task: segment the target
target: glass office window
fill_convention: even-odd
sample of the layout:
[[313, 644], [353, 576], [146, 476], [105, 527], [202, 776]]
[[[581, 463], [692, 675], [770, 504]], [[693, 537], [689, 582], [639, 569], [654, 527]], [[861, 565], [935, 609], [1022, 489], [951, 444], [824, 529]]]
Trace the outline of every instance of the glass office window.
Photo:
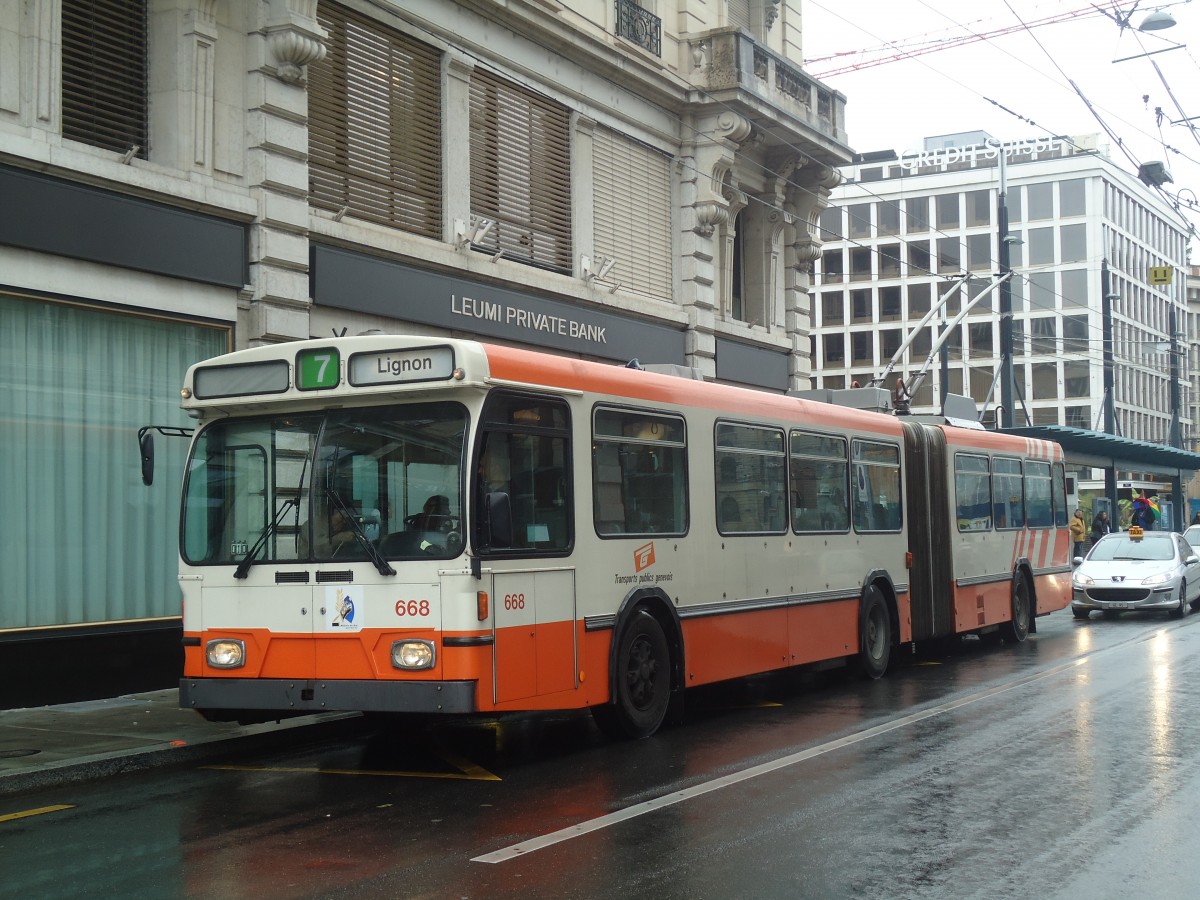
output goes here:
[[1028, 205], [1028, 221], [1044, 220], [1053, 218], [1053, 183], [1027, 185], [1026, 189]]
[[942, 194], [935, 197], [936, 209], [936, 224], [939, 229], [953, 228], [960, 226], [959, 199], [959, 194]]

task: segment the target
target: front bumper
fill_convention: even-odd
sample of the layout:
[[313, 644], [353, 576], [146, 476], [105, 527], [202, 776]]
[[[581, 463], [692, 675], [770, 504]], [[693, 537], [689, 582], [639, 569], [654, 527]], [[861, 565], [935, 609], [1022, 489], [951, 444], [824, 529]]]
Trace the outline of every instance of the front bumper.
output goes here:
[[1082, 610], [1170, 610], [1178, 608], [1177, 585], [1170, 585], [1154, 588], [1112, 588], [1096, 586], [1088, 588], [1073, 587], [1072, 608]]
[[179, 681], [179, 702], [181, 707], [202, 710], [266, 710], [288, 715], [336, 711], [427, 713], [467, 713], [477, 711], [474, 681], [401, 681], [205, 678], [184, 678]]

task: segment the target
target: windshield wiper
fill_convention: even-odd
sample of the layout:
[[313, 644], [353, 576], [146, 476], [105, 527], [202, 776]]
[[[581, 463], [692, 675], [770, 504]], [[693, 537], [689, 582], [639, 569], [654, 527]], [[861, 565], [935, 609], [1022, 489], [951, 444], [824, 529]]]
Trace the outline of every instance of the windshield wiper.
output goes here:
[[396, 572], [366, 535], [357, 518], [344, 502], [338, 493], [331, 488], [327, 488], [326, 493], [328, 497], [349, 523], [353, 534], [381, 575], [388, 576], [394, 576]]
[[294, 498], [288, 498], [281, 506], [273, 520], [264, 530], [259, 538], [240, 563], [234, 574], [236, 579], [245, 579], [256, 557], [266, 544], [267, 540], [275, 533], [282, 519], [292, 505], [299, 505]]

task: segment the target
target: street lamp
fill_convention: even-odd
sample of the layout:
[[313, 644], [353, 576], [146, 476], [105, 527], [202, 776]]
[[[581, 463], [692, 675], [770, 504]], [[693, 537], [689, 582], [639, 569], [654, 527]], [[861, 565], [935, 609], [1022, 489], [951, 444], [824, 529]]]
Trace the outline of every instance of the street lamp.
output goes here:
[[1159, 10], [1149, 13], [1138, 28], [1139, 31], [1146, 32], [1158, 31], [1172, 27], [1177, 24], [1173, 16], [1164, 10]]

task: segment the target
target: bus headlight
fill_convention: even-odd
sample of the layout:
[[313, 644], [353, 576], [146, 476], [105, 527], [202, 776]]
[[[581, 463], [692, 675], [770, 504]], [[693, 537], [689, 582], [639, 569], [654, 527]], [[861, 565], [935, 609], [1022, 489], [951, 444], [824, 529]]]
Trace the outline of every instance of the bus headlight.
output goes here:
[[219, 639], [210, 641], [206, 644], [206, 660], [211, 667], [226, 669], [241, 667], [245, 665], [245, 648], [243, 640]]
[[435, 660], [434, 642], [425, 640], [404, 640], [393, 642], [391, 650], [392, 663], [395, 668], [412, 670], [433, 668]]

